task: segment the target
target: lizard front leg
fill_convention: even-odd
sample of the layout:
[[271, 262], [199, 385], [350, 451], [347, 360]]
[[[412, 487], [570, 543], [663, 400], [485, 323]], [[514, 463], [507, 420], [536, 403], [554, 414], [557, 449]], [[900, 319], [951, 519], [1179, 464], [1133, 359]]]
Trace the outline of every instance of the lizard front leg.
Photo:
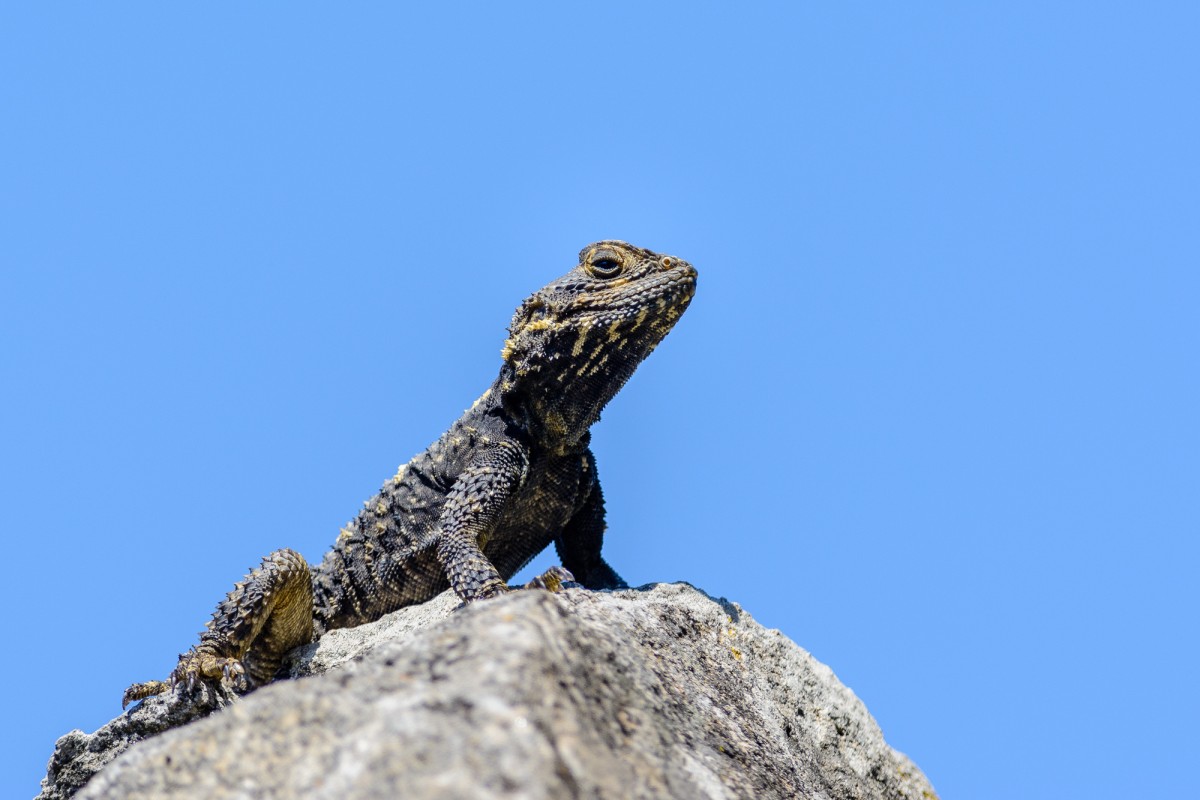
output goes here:
[[215, 612], [198, 644], [181, 656], [168, 681], [153, 681], [131, 685], [124, 694], [122, 705], [161, 693], [180, 683], [192, 686], [199, 680], [223, 681], [240, 690], [249, 690], [272, 680], [288, 650], [312, 640], [313, 628], [311, 572], [303, 557], [288, 548], [271, 553], [227, 595]]
[[505, 506], [524, 482], [529, 464], [528, 452], [521, 444], [510, 441], [488, 450], [460, 475], [448, 495], [440, 517], [436, 543], [436, 554], [455, 593], [465, 602], [494, 596], [507, 590], [506, 582], [482, 551]]
[[[454, 591], [465, 602], [496, 596], [509, 588], [497, 569], [482, 551], [499, 520], [505, 506], [524, 482], [528, 467], [528, 452], [520, 445], [511, 441], [491, 449], [461, 474], [448, 495], [439, 522], [436, 544], [437, 556]], [[558, 591], [564, 581], [574, 580], [569, 572], [561, 568], [552, 568], [525, 587]]]
[[575, 575], [577, 580], [586, 588], [598, 590], [628, 588], [626, 583], [601, 556], [603, 537], [606, 527], [604, 502], [593, 456], [589, 449], [583, 456], [581, 485], [584, 489], [581, 502], [555, 542], [557, 552], [565, 568]]

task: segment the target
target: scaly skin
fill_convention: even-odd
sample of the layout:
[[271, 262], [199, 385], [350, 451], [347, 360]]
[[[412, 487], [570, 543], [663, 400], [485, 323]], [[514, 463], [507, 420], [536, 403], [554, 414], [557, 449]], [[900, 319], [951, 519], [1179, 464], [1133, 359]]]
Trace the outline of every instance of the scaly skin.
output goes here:
[[686, 262], [616, 241], [603, 241], [583, 249], [578, 266], [527, 299], [514, 314], [499, 376], [479, 399], [440, 438], [396, 473], [345, 528], [319, 565], [311, 566], [291, 549], [272, 552], [220, 603], [199, 643], [181, 657], [169, 680], [134, 684], [124, 694], [124, 704], [199, 680], [220, 681], [242, 692], [272, 681], [286, 652], [333, 629], [359, 625], [406, 605], [424, 602], [450, 586], [467, 603], [505, 592], [507, 580], [552, 542], [566, 570], [554, 569], [531, 584], [553, 590], [572, 577], [592, 590], [625, 587], [625, 583], [601, 556], [605, 511], [588, 433], [601, 411], [685, 311], [695, 291], [696, 271]]

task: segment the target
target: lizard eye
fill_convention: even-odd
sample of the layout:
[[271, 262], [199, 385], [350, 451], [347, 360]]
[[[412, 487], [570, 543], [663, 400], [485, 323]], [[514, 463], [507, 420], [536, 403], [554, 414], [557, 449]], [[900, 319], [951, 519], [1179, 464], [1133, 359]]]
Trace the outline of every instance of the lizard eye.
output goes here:
[[606, 279], [615, 277], [623, 270], [623, 262], [616, 251], [606, 248], [601, 248], [590, 254], [585, 265], [588, 271], [597, 278]]

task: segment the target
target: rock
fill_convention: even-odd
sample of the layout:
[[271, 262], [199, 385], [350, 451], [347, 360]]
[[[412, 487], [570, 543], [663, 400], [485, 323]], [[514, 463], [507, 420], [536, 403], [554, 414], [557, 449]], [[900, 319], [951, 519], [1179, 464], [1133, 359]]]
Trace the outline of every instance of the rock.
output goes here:
[[[682, 798], [934, 798], [933, 788], [913, 762], [890, 748], [862, 703], [829, 670], [777, 631], [762, 628], [735, 604], [713, 599], [685, 584], [664, 584], [610, 593], [569, 589], [557, 595], [528, 590], [462, 608], [450, 593], [357, 628], [333, 632], [293, 654], [291, 669], [298, 680], [278, 681], [237, 701], [207, 690], [199, 707], [178, 696], [148, 700], [90, 736], [74, 731], [59, 740], [41, 798], [67, 798], [102, 766], [78, 798], [308, 797], [321, 798]], [[218, 706], [219, 713], [141, 741]]]

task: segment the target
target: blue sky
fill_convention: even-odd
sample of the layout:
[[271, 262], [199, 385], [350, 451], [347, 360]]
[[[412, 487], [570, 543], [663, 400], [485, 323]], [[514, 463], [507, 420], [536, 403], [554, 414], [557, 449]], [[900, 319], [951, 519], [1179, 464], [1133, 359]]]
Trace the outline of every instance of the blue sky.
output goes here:
[[0, 498], [6, 562], [5, 721], [20, 733], [6, 750], [0, 795], [32, 796], [58, 734], [107, 722], [128, 682], [164, 676], [235, 579], [267, 552], [287, 545], [316, 561], [366, 497], [459, 414], [493, 378], [510, 312], [528, 293], [570, 268], [583, 244], [616, 237], [688, 259], [701, 271], [698, 295], [687, 315], [606, 412], [594, 440], [609, 507], [608, 558], [631, 583], [684, 580], [736, 601], [831, 666], [947, 798], [1184, 796], [1194, 790], [1197, 533], [1200, 529], [1198, 95], [1200, 15], [1191, 4], [769, 4], [606, 4], [603, 11], [464, 4], [449, 10], [262, 4], [255, 8], [8, 5], [0, 14], [0, 381]]

